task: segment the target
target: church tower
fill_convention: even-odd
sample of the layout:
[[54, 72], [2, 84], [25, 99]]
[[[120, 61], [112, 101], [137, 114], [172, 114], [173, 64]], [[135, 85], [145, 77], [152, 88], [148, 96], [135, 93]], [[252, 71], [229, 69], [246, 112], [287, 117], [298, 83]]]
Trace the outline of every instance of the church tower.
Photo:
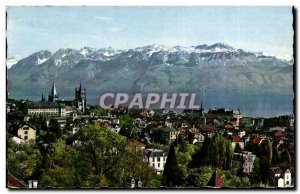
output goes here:
[[81, 82], [79, 88], [75, 88], [75, 100], [74, 100], [77, 105], [77, 109], [78, 108], [81, 110], [82, 114], [85, 114], [86, 110], [86, 91], [85, 87], [83, 90], [81, 84]]
[[53, 82], [51, 93], [50, 95], [49, 93], [48, 100], [50, 102], [55, 102], [59, 100], [59, 97], [57, 91], [56, 92], [55, 82]]
[[42, 92], [42, 95], [41, 102], [45, 102], [45, 98]]

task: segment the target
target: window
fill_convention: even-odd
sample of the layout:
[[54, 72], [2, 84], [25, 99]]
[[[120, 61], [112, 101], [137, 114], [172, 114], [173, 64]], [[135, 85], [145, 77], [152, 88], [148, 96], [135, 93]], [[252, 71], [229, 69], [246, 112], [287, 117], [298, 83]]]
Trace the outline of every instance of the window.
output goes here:
[[28, 136], [24, 136], [24, 139], [27, 140], [28, 138]]
[[24, 134], [28, 134], [28, 131], [24, 131]]
[[160, 157], [159, 158], [158, 156], [157, 161], [160, 162]]
[[158, 163], [158, 169], [160, 167], [160, 163]]

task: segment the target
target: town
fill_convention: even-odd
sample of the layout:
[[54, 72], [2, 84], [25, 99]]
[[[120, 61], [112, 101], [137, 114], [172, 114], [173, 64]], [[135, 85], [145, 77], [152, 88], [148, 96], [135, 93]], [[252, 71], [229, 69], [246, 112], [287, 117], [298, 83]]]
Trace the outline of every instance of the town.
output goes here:
[[201, 104], [200, 109], [186, 109], [180, 113], [163, 109], [139, 109], [111, 106], [106, 109], [88, 104], [87, 99], [88, 91], [80, 84], [75, 90], [74, 100], [61, 100], [54, 81], [47, 100], [43, 93], [39, 102], [12, 99], [8, 96], [6, 105], [7, 121], [6, 131], [7, 135], [7, 187], [12, 188], [294, 188], [295, 172], [295, 142], [294, 115], [286, 115], [270, 118], [255, 118], [244, 116], [240, 110], [234, 110], [227, 108], [212, 108], [205, 110], [205, 104]]

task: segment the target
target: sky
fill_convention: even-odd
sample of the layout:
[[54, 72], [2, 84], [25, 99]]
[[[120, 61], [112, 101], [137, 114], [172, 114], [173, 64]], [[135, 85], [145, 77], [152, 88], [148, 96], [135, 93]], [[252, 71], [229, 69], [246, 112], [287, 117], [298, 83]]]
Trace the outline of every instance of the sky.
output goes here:
[[79, 49], [86, 46], [94, 48], [102, 48], [110, 46], [115, 49], [127, 49], [154, 44], [161, 44], [169, 47], [178, 46], [195, 46], [201, 44], [211, 44], [219, 42], [226, 43], [231, 46], [254, 52], [263, 52], [269, 55], [280, 56], [293, 55], [293, 25], [292, 7], [50, 7], [20, 7], [7, 7], [7, 57], [15, 56], [20, 58], [24, 58], [35, 52], [42, 50], [47, 50], [54, 52], [61, 48], [72, 48]]

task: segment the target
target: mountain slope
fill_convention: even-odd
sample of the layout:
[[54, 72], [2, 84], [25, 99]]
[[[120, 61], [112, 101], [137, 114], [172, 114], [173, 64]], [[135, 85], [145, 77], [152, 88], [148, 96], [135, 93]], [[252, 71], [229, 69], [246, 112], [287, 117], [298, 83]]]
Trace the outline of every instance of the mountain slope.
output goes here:
[[98, 49], [94, 49], [86, 47], [78, 50], [74, 49], [61, 49], [52, 54], [48, 51], [41, 51], [27, 57], [19, 61], [8, 70], [8, 74], [9, 90], [14, 90], [18, 88], [38, 88], [49, 87], [49, 83], [55, 80], [58, 87], [65, 88], [71, 88], [77, 85], [80, 81], [84, 83], [87, 89], [100, 92], [107, 91], [140, 91], [144, 92], [155, 91], [173, 91], [180, 92], [185, 91], [196, 92], [201, 90], [218, 91], [259, 91], [292, 92], [293, 80], [293, 61], [288, 61], [274, 57], [245, 51], [241, 49], [236, 49], [223, 43], [217, 43], [212, 45], [200, 45], [188, 47], [176, 46], [172, 48], [167, 48], [162, 45], [152, 45], [126, 50], [115, 50], [111, 48]]

